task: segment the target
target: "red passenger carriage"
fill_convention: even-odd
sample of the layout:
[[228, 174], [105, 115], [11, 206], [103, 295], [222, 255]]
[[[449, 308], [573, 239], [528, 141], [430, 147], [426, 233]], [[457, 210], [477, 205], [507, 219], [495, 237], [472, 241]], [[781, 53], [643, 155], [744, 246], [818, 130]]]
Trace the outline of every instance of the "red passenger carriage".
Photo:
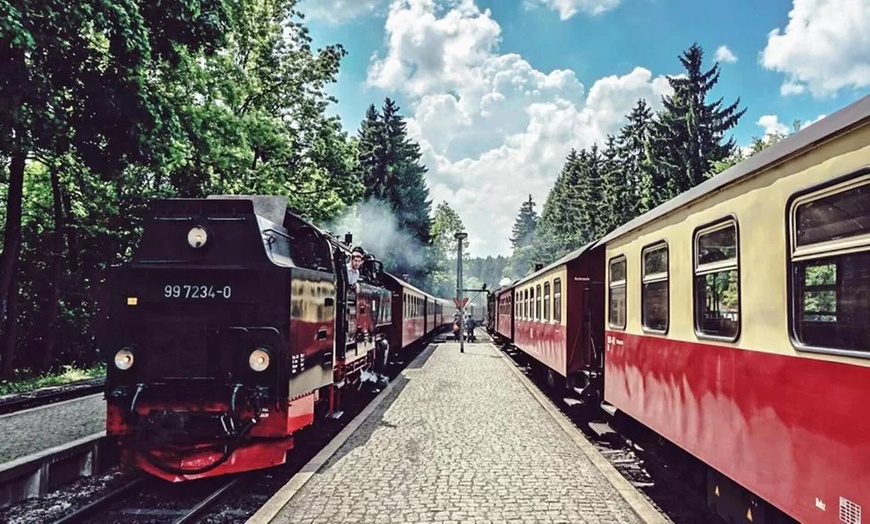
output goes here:
[[[870, 400], [870, 131], [870, 95], [756, 155], [623, 226], [599, 240], [497, 292], [494, 332], [546, 367], [551, 384], [587, 394], [587, 401], [596, 398], [603, 380], [605, 404], [633, 418], [699, 459], [707, 478], [708, 501], [713, 509], [732, 522], [806, 522], [860, 524], [862, 511], [870, 506], [870, 420], [861, 410]], [[555, 319], [555, 284], [558, 277], [564, 289], [562, 320]]]

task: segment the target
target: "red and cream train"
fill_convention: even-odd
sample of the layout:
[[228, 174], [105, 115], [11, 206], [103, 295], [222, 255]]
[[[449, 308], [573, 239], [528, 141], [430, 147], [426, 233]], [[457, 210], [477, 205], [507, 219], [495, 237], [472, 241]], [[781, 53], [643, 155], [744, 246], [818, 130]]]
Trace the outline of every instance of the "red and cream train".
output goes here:
[[553, 385], [566, 388], [591, 406], [603, 401], [693, 455], [705, 465], [709, 505], [732, 522], [770, 522], [785, 520], [826, 524], [860, 524], [863, 509], [870, 509], [870, 363], [870, 95], [808, 127], [542, 269], [498, 290], [491, 299], [494, 336], [509, 342], [540, 363]]
[[107, 435], [118, 440], [125, 464], [174, 482], [264, 468], [284, 463], [299, 431], [324, 416], [339, 415], [341, 398], [356, 393], [366, 371], [384, 371], [397, 354], [451, 323], [449, 301], [438, 299], [383, 271], [380, 261], [368, 255], [360, 267], [359, 290], [350, 284], [346, 267], [350, 246], [316, 228], [288, 210], [286, 198], [261, 196], [155, 200], [151, 202], [140, 244], [129, 262], [113, 269], [109, 284], [108, 315], [98, 343], [107, 356]]

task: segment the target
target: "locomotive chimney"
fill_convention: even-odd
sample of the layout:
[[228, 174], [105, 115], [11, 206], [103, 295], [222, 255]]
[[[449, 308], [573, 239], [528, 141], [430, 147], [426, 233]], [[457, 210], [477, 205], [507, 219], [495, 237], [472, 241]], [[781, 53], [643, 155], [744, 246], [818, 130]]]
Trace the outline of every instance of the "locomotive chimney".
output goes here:
[[349, 232], [347, 232], [344, 237], [344, 243], [349, 246], [352, 244], [353, 239], [353, 235]]

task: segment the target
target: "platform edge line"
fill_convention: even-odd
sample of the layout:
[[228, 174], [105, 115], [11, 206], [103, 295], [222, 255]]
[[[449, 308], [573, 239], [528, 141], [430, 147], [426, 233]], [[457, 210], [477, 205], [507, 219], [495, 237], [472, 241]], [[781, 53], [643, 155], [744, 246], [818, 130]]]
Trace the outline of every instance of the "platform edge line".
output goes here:
[[623, 476], [607, 460], [566, 417], [513, 363], [506, 354], [497, 348], [494, 343], [490, 343], [490, 348], [499, 355], [504, 363], [516, 376], [537, 401], [548, 413], [560, 427], [574, 442], [627, 503], [635, 514], [646, 524], [672, 524], [672, 521], [658, 510]]
[[[287, 506], [301, 489], [321, 468], [359, 428], [377, 408], [395, 387], [396, 382], [392, 380], [371, 402], [365, 409], [361, 412], [318, 453], [307, 463], [254, 514], [244, 524], [268, 524]], [[414, 358], [402, 372], [402, 375], [417, 362], [428, 358], [428, 354], [438, 348], [437, 344], [429, 343], [429, 345]]]
[[0, 419], [9, 418], [18, 415], [26, 415], [41, 410], [49, 408], [61, 406], [75, 402], [87, 400], [96, 397], [105, 395], [101, 392], [98, 392], [87, 395], [76, 397], [53, 403], [45, 404], [3, 414], [0, 414]]

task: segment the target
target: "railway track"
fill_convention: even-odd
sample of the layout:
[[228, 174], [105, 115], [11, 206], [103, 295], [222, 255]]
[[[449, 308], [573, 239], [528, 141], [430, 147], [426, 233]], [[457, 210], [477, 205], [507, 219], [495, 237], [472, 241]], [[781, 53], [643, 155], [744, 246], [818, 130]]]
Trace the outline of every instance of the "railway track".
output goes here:
[[229, 478], [211, 479], [187, 486], [175, 486], [159, 480], [141, 477], [133, 480], [119, 488], [95, 500], [89, 504], [55, 521], [54, 524], [71, 524], [85, 522], [98, 524], [135, 521], [140, 522], [183, 524], [191, 524], [198, 521], [204, 515], [226, 494], [245, 480], [245, 474]]
[[0, 415], [6, 414], [85, 396], [103, 391], [105, 380], [100, 378], [44, 388], [25, 393], [7, 395], [0, 398]]
[[[119, 472], [100, 478], [82, 479], [62, 488], [42, 499], [30, 499], [0, 511], [0, 521], [12, 524], [28, 524], [32, 522], [52, 522], [56, 524], [78, 522], [101, 524], [127, 523], [131, 522], [155, 524], [205, 522], [212, 524], [242, 524], [282, 487], [382, 391], [387, 383], [369, 380], [355, 396], [342, 403], [343, 415], [337, 419], [323, 419], [299, 432], [294, 450], [288, 454], [285, 465], [260, 471], [245, 473], [243, 481], [226, 486], [227, 476], [178, 484], [173, 484], [148, 477], [131, 480]], [[395, 363], [387, 377], [392, 382], [408, 364], [430, 344], [444, 341], [445, 335], [434, 336], [429, 342], [403, 352], [401, 361]], [[195, 508], [197, 515], [189, 515]]]

